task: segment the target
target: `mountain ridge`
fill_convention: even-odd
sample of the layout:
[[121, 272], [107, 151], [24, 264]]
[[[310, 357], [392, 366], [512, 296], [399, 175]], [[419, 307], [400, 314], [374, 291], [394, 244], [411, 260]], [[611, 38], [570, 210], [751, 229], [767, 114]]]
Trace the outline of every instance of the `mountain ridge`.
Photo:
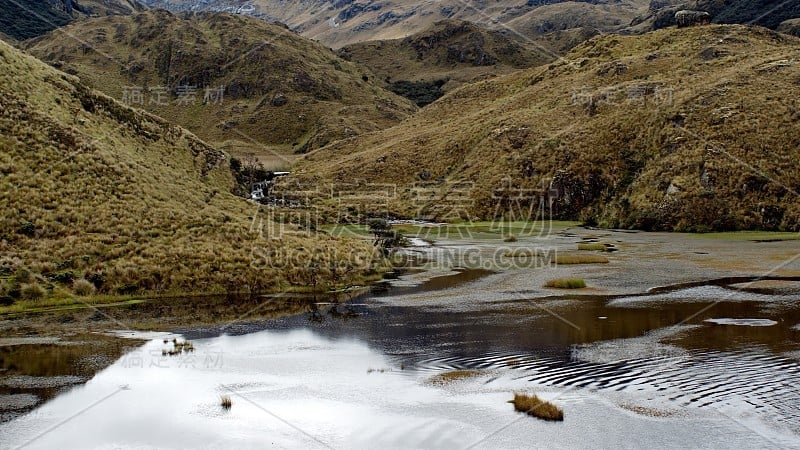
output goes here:
[[340, 138], [387, 127], [400, 121], [417, 109], [410, 102], [387, 91], [368, 69], [343, 60], [328, 49], [281, 27], [255, 18], [221, 13], [173, 14], [166, 11], [150, 11], [133, 15], [86, 19], [25, 43], [27, 51], [61, 69], [74, 74], [95, 88], [173, 121], [195, 132], [204, 139], [237, 155], [254, 152], [281, 169], [298, 153], [314, 149]]

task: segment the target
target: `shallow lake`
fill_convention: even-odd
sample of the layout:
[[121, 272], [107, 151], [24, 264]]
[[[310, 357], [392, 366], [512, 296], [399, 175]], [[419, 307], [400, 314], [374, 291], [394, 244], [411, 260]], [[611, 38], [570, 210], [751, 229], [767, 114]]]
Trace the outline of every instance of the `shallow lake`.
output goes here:
[[[635, 296], [569, 295], [535, 299], [522, 298], [461, 307], [411, 304], [404, 307], [397, 297], [445, 294], [450, 286], [470, 286], [488, 273], [462, 272], [411, 287], [377, 290], [338, 305], [324, 304], [287, 318], [186, 329], [177, 334], [120, 333], [149, 340], [88, 380], [26, 414], [0, 426], [2, 447], [49, 448], [252, 448], [275, 447], [367, 448], [694, 447], [800, 447], [800, 326], [800, 296], [794, 288], [778, 292], [758, 292], [738, 288], [735, 281], [677, 287]], [[508, 402], [515, 392], [536, 393], [564, 409], [564, 422], [546, 422], [515, 412]], [[437, 382], [436, 375], [456, 370], [474, 370], [472, 376], [445, 383]], [[173, 338], [192, 341], [194, 351], [169, 356]], [[222, 408], [219, 398], [230, 395], [232, 408]]]

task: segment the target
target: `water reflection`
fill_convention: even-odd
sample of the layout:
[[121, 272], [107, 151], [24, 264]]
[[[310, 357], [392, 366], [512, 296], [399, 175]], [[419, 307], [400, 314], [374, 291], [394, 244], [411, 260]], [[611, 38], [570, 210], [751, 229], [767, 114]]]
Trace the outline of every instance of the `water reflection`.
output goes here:
[[[515, 417], [504, 402], [511, 391], [535, 389], [558, 398], [568, 411], [562, 429], [530, 420], [509, 429], [485, 445], [489, 447], [524, 447], [545, 435], [556, 446], [612, 446], [649, 439], [675, 446], [795, 445], [800, 428], [800, 401], [794, 391], [800, 380], [800, 365], [794, 355], [800, 347], [800, 309], [785, 293], [740, 291], [734, 301], [716, 301], [717, 285], [663, 289], [630, 302], [598, 296], [568, 296], [487, 304], [473, 310], [382, 304], [374, 293], [337, 301], [241, 302], [232, 310], [239, 315], [251, 308], [264, 308], [260, 314], [244, 323], [219, 300], [197, 314], [223, 314], [230, 321], [206, 326], [185, 325], [182, 334], [196, 344], [196, 352], [175, 358], [163, 357], [160, 338], [125, 356], [87, 383], [0, 428], [0, 441], [23, 443], [42, 430], [108, 394], [112, 396], [53, 435], [36, 439], [35, 446], [48, 447], [66, 439], [84, 446], [159, 447], [230, 446], [440, 447], [459, 448], [478, 441]], [[453, 386], [432, 386], [427, 381], [434, 373], [456, 369], [479, 369], [488, 375]], [[176, 310], [154, 304], [120, 310], [115, 314], [172, 313]], [[437, 290], [479, 274], [456, 274], [427, 286]], [[629, 411], [659, 411], [673, 421], [644, 420]], [[233, 392], [234, 406], [228, 414], [219, 408], [218, 395]], [[269, 316], [289, 304], [298, 314], [275, 319]], [[615, 435], [594, 432], [605, 429], [624, 430]], [[623, 412], [613, 405], [635, 405]], [[86, 428], [101, 430], [87, 436]]]

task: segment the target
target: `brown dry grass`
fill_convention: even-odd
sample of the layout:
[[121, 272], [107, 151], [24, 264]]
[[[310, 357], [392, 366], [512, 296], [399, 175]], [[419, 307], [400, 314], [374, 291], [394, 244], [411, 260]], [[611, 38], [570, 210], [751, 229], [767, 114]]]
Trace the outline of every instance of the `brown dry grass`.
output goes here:
[[575, 278], [561, 278], [547, 281], [544, 286], [549, 288], [566, 289], [578, 289], [585, 288], [586, 284], [583, 279]]
[[[253, 152], [264, 156], [263, 162], [273, 167], [285, 156], [285, 167], [298, 149], [316, 149], [334, 140], [381, 129], [397, 123], [417, 109], [410, 102], [387, 91], [369, 70], [344, 60], [317, 42], [303, 38], [279, 26], [254, 17], [221, 13], [199, 13], [186, 18], [162, 11], [148, 11], [139, 14], [92, 18], [64, 27], [29, 43], [27, 50], [33, 55], [79, 76], [86, 84], [119, 100], [124, 99], [127, 87], [143, 87], [152, 90], [144, 93], [144, 102], [131, 105], [152, 112], [190, 130], [211, 144], [236, 143], [227, 149], [237, 157]], [[180, 85], [196, 86], [196, 100], [184, 106], [170, 93], [165, 96], [165, 104], [152, 103], [154, 88], [161, 86], [172, 92]], [[226, 87], [222, 102], [203, 104], [204, 88]], [[273, 107], [272, 99], [282, 94], [288, 102]], [[83, 43], [90, 43], [90, 49], [85, 51]]]
[[75, 280], [86, 279], [94, 284], [100, 296], [114, 296], [273, 291], [348, 285], [374, 275], [376, 267], [371, 265], [373, 249], [369, 242], [340, 238], [277, 222], [281, 212], [255, 205], [231, 194], [235, 184], [225, 154], [205, 144], [192, 134], [157, 117], [122, 106], [110, 98], [86, 88], [76, 80], [0, 42], [0, 57], [6, 61], [0, 76], [0, 205], [0, 277], [8, 277], [9, 291], [25, 283], [37, 283], [56, 299], [71, 297]]
[[[610, 227], [695, 231], [715, 229], [799, 229], [800, 205], [786, 188], [800, 185], [798, 134], [800, 86], [794, 82], [800, 75], [800, 39], [759, 28], [736, 25], [661, 30], [641, 36], [601, 36], [576, 47], [563, 61], [541, 68], [527, 70], [458, 88], [397, 127], [333, 144], [303, 159], [295, 169], [295, 180], [342, 182], [358, 178], [399, 184], [398, 194], [386, 208], [404, 217], [420, 213], [411, 186], [418, 184], [423, 173], [431, 180], [442, 178], [449, 183], [472, 182], [469, 211], [479, 219], [497, 215], [498, 191], [511, 178], [516, 189], [533, 189], [551, 185], [560, 189], [553, 210], [557, 218], [582, 219]], [[427, 203], [447, 209], [451, 197], [445, 184], [432, 189]]]
[[563, 421], [564, 417], [563, 410], [552, 403], [543, 400], [535, 395], [531, 395], [515, 393], [514, 399], [509, 402], [513, 403], [515, 410], [544, 420], [553, 421]]
[[485, 372], [478, 370], [457, 370], [440, 373], [434, 376], [429, 380], [435, 384], [445, 384], [463, 380], [476, 377], [484, 374]]

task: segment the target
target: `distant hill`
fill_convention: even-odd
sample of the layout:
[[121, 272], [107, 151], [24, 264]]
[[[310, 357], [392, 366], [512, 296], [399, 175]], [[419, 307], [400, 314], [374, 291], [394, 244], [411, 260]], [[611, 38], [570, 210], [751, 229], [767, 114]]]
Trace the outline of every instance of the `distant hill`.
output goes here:
[[784, 21], [800, 17], [800, 2], [779, 0], [653, 0], [647, 14], [634, 20], [631, 29], [636, 30], [647, 30], [664, 28], [675, 25], [675, 13], [680, 10], [685, 9], [706, 11], [712, 15], [712, 22], [722, 24], [742, 24], [757, 25], [776, 30]]
[[368, 267], [354, 266], [353, 257], [371, 255], [371, 244], [334, 238], [285, 225], [282, 231], [266, 210], [231, 194], [236, 184], [227, 155], [207, 145], [189, 132], [148, 113], [131, 109], [81, 84], [77, 78], [58, 71], [0, 41], [0, 177], [0, 303], [23, 299], [36, 303], [43, 296], [59, 298], [95, 292], [104, 295], [208, 293], [279, 290], [309, 286], [315, 280], [321, 284], [348, 283], [369, 272]]
[[500, 31], [491, 31], [469, 22], [453, 20], [445, 20], [435, 24], [426, 30], [401, 39], [363, 42], [349, 45], [339, 50], [339, 55], [348, 60], [360, 63], [368, 67], [395, 92], [402, 93], [403, 83], [414, 82], [416, 87], [426, 83], [433, 88], [438, 88], [437, 81], [442, 85], [441, 93], [465, 83], [485, 77], [508, 73], [517, 69], [531, 67], [552, 61], [555, 57], [552, 51], [530, 43], [510, 38]]
[[44, 34], [54, 29], [65, 25], [76, 19], [84, 17], [129, 14], [145, 10], [145, 6], [133, 0], [0, 0], [0, 32], [18, 40], [24, 40]]
[[337, 139], [377, 130], [396, 124], [417, 109], [412, 103], [386, 90], [368, 69], [342, 59], [329, 49], [279, 26], [251, 17], [222, 13], [174, 14], [164, 11], [150, 11], [128, 16], [114, 16], [84, 20], [27, 43], [28, 52], [65, 71], [79, 76], [83, 82], [116, 98], [164, 117], [197, 133], [201, 138], [239, 155], [253, 151], [278, 168], [294, 153], [318, 148]]
[[493, 30], [503, 30], [519, 38], [537, 41], [546, 34], [551, 47], [566, 50], [599, 33], [640, 33], [675, 25], [674, 13], [682, 9], [705, 9], [713, 15], [715, 23], [755, 24], [775, 29], [785, 20], [800, 17], [799, 5], [797, 1], [769, 0], [577, 0], [573, 1], [551, 0], [498, 0], [494, 2], [464, 2], [460, 0], [441, 0], [434, 2], [415, 0], [253, 0], [246, 2], [235, 0], [144, 0], [148, 5], [175, 11], [194, 11], [207, 10], [233, 12], [285, 23], [292, 29], [337, 49], [358, 42], [401, 39], [424, 31], [443, 19], [468, 21]]
[[557, 218], [577, 219], [610, 227], [674, 230], [778, 229], [800, 231], [800, 168], [800, 83], [800, 39], [757, 27], [715, 25], [680, 29], [670, 28], [638, 36], [598, 36], [575, 48], [565, 59], [541, 68], [530, 69], [458, 88], [394, 128], [336, 143], [308, 155], [298, 164], [289, 183], [346, 183], [356, 179], [397, 185], [383, 210], [401, 216], [447, 218], [456, 210], [477, 218], [491, 218], [542, 205]]
[[253, 0], [246, 3], [236, 0], [144, 0], [149, 6], [177, 11], [213, 10], [241, 13], [284, 23], [305, 36], [318, 40], [336, 49], [357, 42], [398, 39], [424, 31], [437, 22], [449, 19], [467, 21], [494, 29], [509, 29], [518, 35], [530, 38], [542, 34], [579, 27], [611, 31], [624, 27], [635, 17], [647, 10], [649, 0], [580, 0], [576, 1], [546, 0], [479, 2], [466, 3], [460, 0], [442, 0], [434, 2], [425, 2], [417, 0], [313, 0], [295, 1], [273, 0]]

